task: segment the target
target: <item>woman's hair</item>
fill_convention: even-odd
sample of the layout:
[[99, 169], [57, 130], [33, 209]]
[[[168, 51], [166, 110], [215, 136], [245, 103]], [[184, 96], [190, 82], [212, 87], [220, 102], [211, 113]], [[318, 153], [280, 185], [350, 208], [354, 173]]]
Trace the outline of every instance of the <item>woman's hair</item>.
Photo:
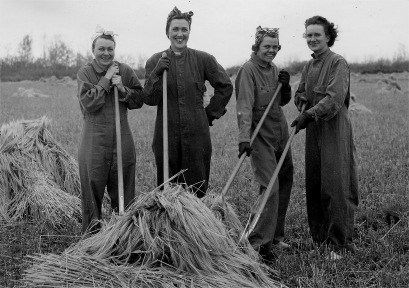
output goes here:
[[168, 31], [170, 26], [171, 21], [175, 19], [182, 19], [187, 21], [189, 25], [189, 30], [191, 29], [192, 17], [195, 14], [191, 11], [182, 13], [176, 6], [174, 8], [168, 15], [166, 23], [166, 35], [168, 35]]
[[310, 25], [322, 25], [324, 29], [325, 34], [329, 37], [328, 47], [332, 47], [338, 35], [338, 29], [334, 27], [334, 23], [330, 23], [327, 19], [321, 16], [313, 16], [305, 21], [305, 28], [306, 28]]
[[96, 41], [101, 38], [110, 40], [114, 42], [114, 47], [116, 44], [116, 43], [114, 39], [111, 35], [107, 35], [103, 34], [102, 35], [98, 37], [93, 41], [92, 46], [92, 51], [94, 51]]

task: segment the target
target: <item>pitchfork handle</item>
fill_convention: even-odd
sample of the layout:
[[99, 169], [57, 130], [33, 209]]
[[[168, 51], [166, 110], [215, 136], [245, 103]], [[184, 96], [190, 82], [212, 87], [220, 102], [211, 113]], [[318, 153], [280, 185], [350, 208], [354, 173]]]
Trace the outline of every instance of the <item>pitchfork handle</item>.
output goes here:
[[[164, 189], [165, 191], [168, 186], [169, 172], [169, 168], [168, 135], [168, 114], [167, 93], [167, 72], [165, 69], [163, 72], [163, 127], [163, 166], [164, 180], [163, 178], [164, 184]], [[163, 52], [162, 57], [167, 57], [166, 52]]]
[[[284, 161], [286, 155], [290, 147], [292, 141], [295, 135], [295, 130], [296, 132], [295, 126], [292, 130], [292, 131], [285, 147], [280, 158], [276, 168], [270, 181], [263, 195], [263, 198], [253, 219], [250, 223], [251, 224], [247, 225], [239, 241], [240, 242], [243, 237], [247, 237], [245, 238], [248, 239], [248, 237], [254, 229], [258, 221], [263, 210], [277, 178], [282, 165]], [[304, 112], [306, 107], [306, 103], [304, 103], [301, 110], [300, 114]]]
[[[255, 129], [251, 137], [250, 142], [250, 146], [251, 146], [255, 139], [265, 119], [275, 100], [278, 94], [282, 87], [282, 83], [280, 81], [274, 93], [274, 94], [262, 116]], [[224, 203], [225, 199], [225, 195], [226, 195], [234, 179], [242, 164], [243, 163], [247, 153], [243, 153], [240, 158], [226, 184], [223, 189], [221, 194], [223, 203]]]
[[123, 177], [122, 154], [121, 134], [119, 109], [119, 105], [118, 90], [117, 86], [114, 86], [115, 108], [115, 114], [116, 136], [116, 140], [117, 156], [118, 178], [118, 183], [119, 205], [119, 213], [121, 216], [124, 212], [124, 198]]

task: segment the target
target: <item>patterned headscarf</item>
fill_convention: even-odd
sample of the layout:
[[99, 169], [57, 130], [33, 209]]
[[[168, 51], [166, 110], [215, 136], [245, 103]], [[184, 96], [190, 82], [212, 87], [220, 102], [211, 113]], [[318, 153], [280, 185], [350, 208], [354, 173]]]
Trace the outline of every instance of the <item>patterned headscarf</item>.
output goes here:
[[269, 28], [265, 27], [263, 28], [260, 26], [259, 25], [256, 29], [255, 38], [255, 46], [257, 46], [258, 47], [262, 41], [264, 37], [268, 36], [270, 37], [279, 39], [279, 31], [278, 33], [279, 28]]
[[189, 28], [190, 28], [192, 20], [191, 17], [195, 14], [191, 11], [183, 13], [175, 6], [173, 10], [168, 14], [166, 25], [166, 35], [168, 34], [168, 30], [170, 25], [170, 22], [174, 19], [185, 19], [189, 24]]
[[112, 31], [107, 31], [104, 29], [99, 25], [97, 25], [95, 32], [91, 38], [93, 44], [97, 38], [98, 38], [103, 35], [111, 36], [115, 44], [115, 35], [118, 36], [118, 34], [117, 34]]

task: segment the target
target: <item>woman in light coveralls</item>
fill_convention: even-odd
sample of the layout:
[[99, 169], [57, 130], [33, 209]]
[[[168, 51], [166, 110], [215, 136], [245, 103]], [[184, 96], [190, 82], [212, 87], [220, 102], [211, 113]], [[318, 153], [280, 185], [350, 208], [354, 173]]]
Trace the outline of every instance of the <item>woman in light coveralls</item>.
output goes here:
[[100, 225], [98, 221], [101, 217], [101, 211], [105, 188], [107, 188], [111, 201], [111, 206], [114, 210], [118, 210], [118, 176], [115, 119], [114, 84], [118, 88], [120, 123], [121, 121], [121, 133], [123, 168], [124, 198], [125, 207], [133, 200], [135, 192], [135, 164], [136, 158], [134, 140], [128, 123], [127, 114], [129, 109], [141, 108], [143, 104], [142, 93], [142, 87], [132, 68], [123, 63], [114, 62], [116, 44], [113, 32], [97, 27], [97, 31], [92, 38], [92, 48], [94, 60], [80, 68], [77, 75], [78, 89], [78, 97], [84, 121], [81, 140], [78, 153], [78, 158], [81, 189], [82, 211], [82, 232], [97, 232]]
[[[252, 168], [256, 179], [260, 186], [259, 197], [252, 209], [252, 218], [256, 212], [262, 197], [274, 172], [289, 137], [287, 121], [280, 106], [286, 105], [291, 100], [291, 86], [289, 85], [290, 77], [289, 73], [283, 70], [279, 72], [277, 67], [272, 61], [280, 50], [278, 28], [273, 29], [257, 27], [255, 38], [255, 43], [252, 47], [253, 52], [250, 59], [239, 70], [235, 83], [237, 102], [237, 114], [239, 130], [239, 157], [244, 153], [251, 157]], [[280, 248], [289, 248], [288, 244], [283, 242], [284, 236], [285, 215], [288, 207], [293, 180], [293, 165], [291, 151], [288, 150], [282, 167], [263, 211], [255, 228], [249, 236], [249, 240], [254, 249], [267, 261], [273, 260], [274, 255], [271, 251], [274, 244]], [[251, 147], [249, 142], [252, 134], [277, 88], [279, 81], [283, 86], [276, 99]]]

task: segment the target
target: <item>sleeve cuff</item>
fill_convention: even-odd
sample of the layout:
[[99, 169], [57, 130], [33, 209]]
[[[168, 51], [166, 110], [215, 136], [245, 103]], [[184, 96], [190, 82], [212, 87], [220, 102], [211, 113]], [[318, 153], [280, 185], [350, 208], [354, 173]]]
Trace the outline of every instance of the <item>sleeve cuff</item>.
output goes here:
[[98, 83], [98, 85], [102, 87], [102, 88], [108, 92], [110, 87], [110, 80], [105, 77], [101, 77], [101, 78]]

